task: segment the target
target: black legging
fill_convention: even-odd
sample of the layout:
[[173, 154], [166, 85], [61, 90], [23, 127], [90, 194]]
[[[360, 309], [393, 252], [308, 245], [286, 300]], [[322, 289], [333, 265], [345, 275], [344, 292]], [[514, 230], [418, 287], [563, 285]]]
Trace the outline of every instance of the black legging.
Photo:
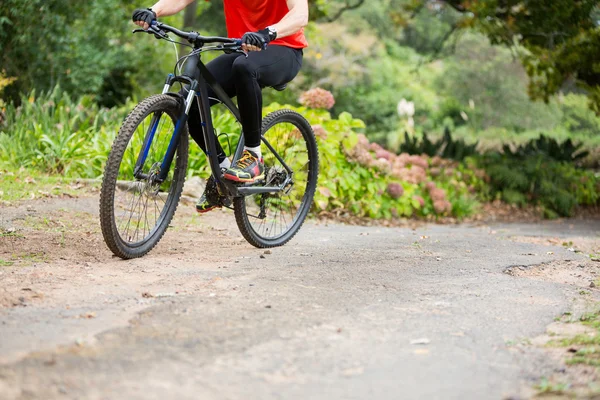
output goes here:
[[[262, 117], [262, 98], [261, 87], [281, 85], [291, 81], [297, 74], [302, 64], [302, 50], [282, 46], [272, 45], [265, 50], [258, 52], [250, 52], [247, 57], [240, 53], [223, 54], [207, 64], [207, 68], [230, 97], [237, 96], [246, 147], [256, 147], [260, 145], [260, 132]], [[206, 147], [201, 127], [197, 102], [194, 98], [188, 121], [190, 135], [206, 153]], [[217, 148], [220, 163], [227, 157], [217, 140]], [[209, 87], [208, 93], [210, 97], [217, 97]], [[211, 106], [218, 102], [211, 100]]]

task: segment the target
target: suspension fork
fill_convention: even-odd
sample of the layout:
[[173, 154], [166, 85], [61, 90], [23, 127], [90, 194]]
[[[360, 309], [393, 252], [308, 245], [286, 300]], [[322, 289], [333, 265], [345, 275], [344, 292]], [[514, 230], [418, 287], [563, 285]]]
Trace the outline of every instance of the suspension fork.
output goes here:
[[[139, 154], [138, 155], [134, 169], [133, 174], [136, 179], [148, 179], [148, 174], [143, 173], [143, 167], [145, 163], [161, 118], [163, 114], [162, 112], [156, 112], [152, 117], [149, 128], [146, 134]], [[168, 74], [162, 93], [163, 94], [168, 93], [175, 78], [173, 74]], [[170, 167], [170, 163], [168, 163], [168, 167]], [[164, 160], [162, 165], [165, 165]]]
[[180, 117], [177, 122], [165, 155], [161, 164], [160, 172], [158, 176], [158, 181], [162, 182], [166, 179], [172, 162], [179, 143], [180, 136], [182, 129], [187, 123], [190, 109], [192, 105], [198, 87], [198, 83], [194, 80], [191, 84], [184, 104], [182, 110]]

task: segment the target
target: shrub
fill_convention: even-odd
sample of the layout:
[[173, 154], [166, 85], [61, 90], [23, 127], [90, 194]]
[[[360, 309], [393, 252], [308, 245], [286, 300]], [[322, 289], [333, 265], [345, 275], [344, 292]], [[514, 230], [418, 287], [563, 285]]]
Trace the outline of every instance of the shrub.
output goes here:
[[93, 178], [101, 175], [108, 152], [115, 136], [126, 113], [125, 109], [107, 109], [98, 107], [90, 96], [84, 96], [75, 101], [58, 86], [53, 91], [36, 97], [35, 91], [27, 97], [23, 96], [21, 100], [22, 105], [18, 108], [11, 104], [6, 107], [6, 121], [0, 132], [0, 166], [8, 169], [18, 166], [52, 174], [60, 174], [64, 176]]
[[332, 93], [324, 89], [320, 88], [313, 88], [301, 94], [299, 101], [302, 105], [309, 108], [322, 109], [328, 110], [332, 108], [335, 104], [335, 100]]
[[597, 135], [600, 130], [600, 118], [589, 108], [589, 100], [587, 96], [574, 94], [570, 94], [559, 98], [559, 102], [562, 112], [562, 117], [561, 124], [568, 132], [584, 134], [590, 136]]
[[478, 159], [479, 166], [484, 168], [490, 180], [491, 196], [502, 200], [506, 202], [523, 206], [527, 204], [537, 204], [542, 206], [547, 217], [571, 216], [578, 205], [593, 205], [598, 204], [600, 197], [600, 180], [593, 172], [578, 169], [571, 163], [557, 161], [543, 154], [539, 154], [521, 158], [495, 153], [491, 153]]
[[322, 189], [318, 191], [316, 198], [317, 207], [322, 210], [341, 212], [372, 218], [390, 218], [400, 216], [447, 216], [463, 217], [473, 213], [477, 204], [472, 188], [475, 181], [480, 180], [474, 173], [467, 171], [456, 162], [426, 155], [393, 154], [376, 143], [371, 143], [364, 135], [355, 133], [354, 128], [360, 128], [364, 125], [347, 113], [342, 113], [336, 121], [326, 112], [309, 111], [307, 115], [311, 123], [318, 122], [327, 132], [327, 139], [319, 138], [319, 147], [322, 159], [320, 184]]
[[476, 154], [476, 149], [478, 142], [472, 144], [468, 144], [462, 139], [453, 139], [449, 130], [445, 128], [443, 137], [435, 141], [431, 141], [425, 132], [420, 141], [416, 136], [410, 137], [405, 131], [405, 138], [400, 147], [400, 151], [412, 154], [426, 154], [429, 156], [433, 156], [437, 155], [447, 159], [451, 159], [459, 161]]
[[523, 158], [536, 155], [543, 155], [558, 161], [565, 161], [572, 162], [586, 157], [590, 153], [587, 151], [582, 151], [582, 144], [574, 144], [570, 138], [560, 143], [556, 139], [548, 137], [544, 135], [540, 135], [538, 139], [533, 139], [526, 143], [519, 146], [513, 151], [508, 143], [503, 146], [503, 153], [514, 158]]

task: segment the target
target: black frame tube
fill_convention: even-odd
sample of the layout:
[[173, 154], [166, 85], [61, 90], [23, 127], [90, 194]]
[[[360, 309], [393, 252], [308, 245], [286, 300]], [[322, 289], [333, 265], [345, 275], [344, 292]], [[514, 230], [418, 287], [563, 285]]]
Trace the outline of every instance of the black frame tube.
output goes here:
[[[238, 108], [220, 85], [201, 60], [201, 52], [188, 56], [183, 76], [170, 74], [165, 81], [170, 86], [177, 81], [189, 85], [189, 90], [193, 90], [197, 101], [205, 141], [207, 148], [207, 156], [212, 173], [220, 189], [232, 196], [241, 196], [259, 193], [269, 193], [281, 191], [285, 185], [281, 187], [239, 187], [232, 182], [224, 179], [218, 160], [216, 145], [216, 138], [213, 127], [207, 88], [210, 87], [214, 92], [216, 96], [232, 113], [238, 122], [241, 123], [241, 116]], [[159, 38], [164, 38], [160, 31], [162, 29], [184, 38], [194, 44], [194, 51], [201, 48], [205, 43], [212, 42], [223, 43], [223, 49], [229, 48], [241, 45], [241, 40], [218, 37], [204, 37], [195, 32], [184, 32], [164, 24], [156, 22], [149, 30]], [[181, 127], [188, 119], [185, 100], [181, 107], [181, 115], [164, 159], [159, 177], [162, 182], [166, 178], [176, 150], [178, 146]], [[232, 164], [241, 157], [244, 146], [244, 134], [242, 130], [233, 158]], [[262, 140], [289, 173], [293, 173], [280, 156], [265, 138], [261, 136]], [[150, 139], [146, 137], [144, 143]]]

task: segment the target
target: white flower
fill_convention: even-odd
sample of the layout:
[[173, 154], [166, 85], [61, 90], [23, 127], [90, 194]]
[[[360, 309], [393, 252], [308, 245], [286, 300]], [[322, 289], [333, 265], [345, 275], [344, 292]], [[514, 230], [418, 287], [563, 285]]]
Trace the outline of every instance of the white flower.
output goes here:
[[403, 99], [398, 103], [397, 110], [397, 111], [400, 116], [406, 116], [410, 117], [414, 116], [415, 111], [415, 107], [413, 102], [410, 102], [405, 99]]

